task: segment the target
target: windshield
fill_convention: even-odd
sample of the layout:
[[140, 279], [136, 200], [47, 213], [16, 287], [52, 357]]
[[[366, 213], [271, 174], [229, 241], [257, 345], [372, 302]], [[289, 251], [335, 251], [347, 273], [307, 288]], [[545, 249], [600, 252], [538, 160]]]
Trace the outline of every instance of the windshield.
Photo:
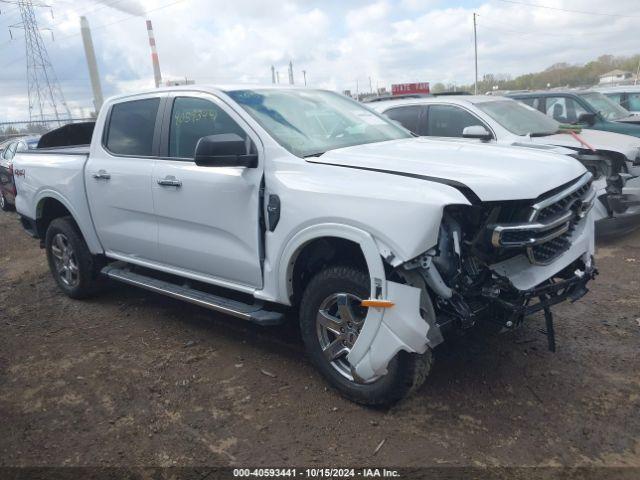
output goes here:
[[524, 135], [541, 136], [554, 134], [559, 130], [560, 124], [532, 107], [516, 101], [506, 100], [482, 102], [476, 104], [477, 107], [488, 115], [506, 129], [514, 134], [522, 136]]
[[295, 155], [301, 157], [320, 155], [329, 150], [356, 145], [413, 137], [410, 132], [348, 98], [332, 92], [317, 90], [285, 89], [259, 89], [227, 92], [229, 96], [245, 109], [278, 143]]
[[624, 118], [628, 117], [632, 114], [627, 110], [602, 94], [598, 92], [592, 92], [580, 94], [581, 97], [586, 100], [592, 108], [603, 116], [607, 120], [615, 121]]

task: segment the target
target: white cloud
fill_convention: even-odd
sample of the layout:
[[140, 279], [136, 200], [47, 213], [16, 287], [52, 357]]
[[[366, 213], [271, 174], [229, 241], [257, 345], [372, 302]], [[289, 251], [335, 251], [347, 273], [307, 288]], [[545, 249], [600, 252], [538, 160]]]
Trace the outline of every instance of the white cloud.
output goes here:
[[[167, 7], [173, 0], [122, 0], [112, 6], [142, 7], [153, 21], [163, 78], [192, 78], [201, 83], [271, 82], [270, 66], [274, 64], [284, 82], [289, 59], [293, 59], [297, 84], [302, 82], [301, 70], [306, 70], [310, 85], [336, 89], [369, 90], [369, 77], [374, 88], [395, 82], [418, 81], [470, 83], [473, 78], [472, 12], [478, 12], [479, 73], [506, 73], [514, 75], [543, 69], [556, 62], [581, 63], [606, 53], [621, 55], [637, 53], [637, 19], [566, 13], [487, 0], [471, 10], [467, 1], [454, 2], [405, 0], [349, 1], [283, 0], [277, 3], [254, 0], [187, 0]], [[112, 1], [78, 0], [54, 3], [56, 19], [52, 20], [43, 11], [39, 17], [43, 26], [52, 26], [57, 41], [44, 40], [70, 106], [91, 106], [91, 94], [79, 30], [79, 16], [85, 14], [91, 24], [105, 95], [153, 87], [153, 76], [144, 17], [133, 17], [108, 5]], [[0, 121], [27, 117], [24, 48], [21, 40], [4, 39], [0, 29]], [[620, 0], [606, 4], [592, 0], [548, 0], [544, 4], [563, 8], [629, 14], [637, 10], [637, 0]], [[1, 15], [0, 27], [13, 19]]]

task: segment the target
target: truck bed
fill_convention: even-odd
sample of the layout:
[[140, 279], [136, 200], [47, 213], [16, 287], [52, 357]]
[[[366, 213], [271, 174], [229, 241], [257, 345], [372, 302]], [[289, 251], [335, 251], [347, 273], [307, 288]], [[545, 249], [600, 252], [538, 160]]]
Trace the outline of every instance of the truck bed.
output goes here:
[[15, 181], [18, 194], [16, 198], [16, 209], [28, 224], [33, 225], [53, 203], [61, 204], [75, 219], [92, 253], [101, 252], [102, 248], [94, 230], [86, 194], [85, 179], [85, 167], [89, 154], [89, 146], [85, 145], [78, 146], [43, 148], [17, 153], [13, 160]]

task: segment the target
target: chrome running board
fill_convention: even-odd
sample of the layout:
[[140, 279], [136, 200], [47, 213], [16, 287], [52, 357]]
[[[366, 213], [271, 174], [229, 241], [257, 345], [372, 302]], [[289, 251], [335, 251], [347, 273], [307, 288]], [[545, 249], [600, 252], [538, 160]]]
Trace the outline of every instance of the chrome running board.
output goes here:
[[132, 285], [206, 308], [262, 325], [276, 325], [282, 323], [284, 315], [279, 312], [264, 310], [261, 302], [250, 304], [245, 303], [198, 290], [186, 285], [182, 286], [135, 272], [125, 262], [116, 262], [103, 268], [100, 272], [112, 279]]

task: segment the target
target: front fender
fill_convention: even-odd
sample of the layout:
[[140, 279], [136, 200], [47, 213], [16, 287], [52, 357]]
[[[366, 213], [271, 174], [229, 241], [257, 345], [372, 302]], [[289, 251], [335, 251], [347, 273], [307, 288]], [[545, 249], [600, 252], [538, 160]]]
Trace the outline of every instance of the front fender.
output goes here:
[[326, 237], [335, 237], [351, 241], [359, 244], [366, 261], [371, 281], [372, 299], [377, 289], [381, 289], [378, 293], [386, 296], [386, 280], [383, 262], [374, 239], [368, 232], [348, 225], [333, 223], [325, 223], [304, 228], [293, 236], [286, 245], [276, 264], [278, 268], [277, 280], [278, 284], [278, 291], [282, 297], [286, 291], [286, 298], [281, 299], [290, 305], [291, 285], [289, 281], [296, 258], [305, 245], [314, 240]]
[[387, 373], [387, 365], [400, 350], [412, 353], [424, 353], [429, 345], [428, 336], [430, 326], [420, 315], [420, 303], [421, 289], [410, 286], [387, 281], [384, 266], [378, 244], [368, 232], [351, 226], [332, 223], [327, 223], [306, 228], [296, 234], [287, 244], [281, 257], [279, 276], [279, 291], [291, 293], [289, 281], [297, 255], [310, 241], [325, 237], [335, 237], [352, 241], [360, 245], [368, 268], [370, 279], [370, 299], [390, 299], [395, 305], [391, 308], [369, 308], [360, 334], [347, 358], [352, 367], [354, 377], [364, 382], [372, 380]]

